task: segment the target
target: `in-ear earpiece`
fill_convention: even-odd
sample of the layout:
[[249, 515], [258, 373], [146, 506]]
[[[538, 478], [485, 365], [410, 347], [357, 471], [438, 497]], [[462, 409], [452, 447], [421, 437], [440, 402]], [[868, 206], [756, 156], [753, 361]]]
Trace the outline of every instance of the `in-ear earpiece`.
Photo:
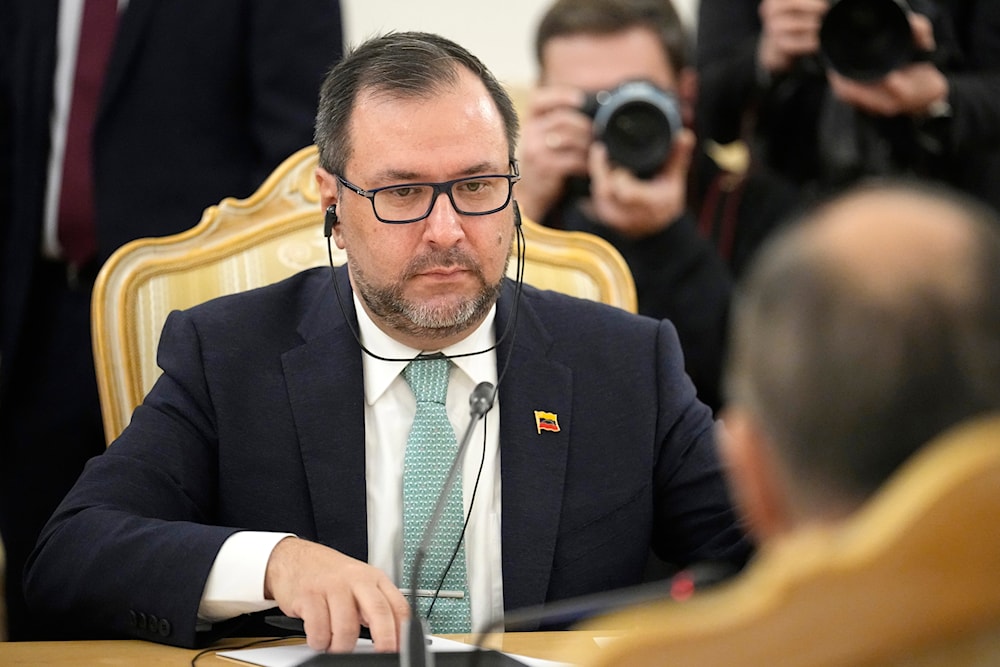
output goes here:
[[521, 216], [518, 205], [516, 200], [512, 201], [514, 213], [514, 221], [515, 227], [521, 227]]
[[339, 221], [336, 212], [336, 205], [331, 205], [326, 209], [324, 221], [324, 236], [328, 238], [332, 235], [332, 229]]

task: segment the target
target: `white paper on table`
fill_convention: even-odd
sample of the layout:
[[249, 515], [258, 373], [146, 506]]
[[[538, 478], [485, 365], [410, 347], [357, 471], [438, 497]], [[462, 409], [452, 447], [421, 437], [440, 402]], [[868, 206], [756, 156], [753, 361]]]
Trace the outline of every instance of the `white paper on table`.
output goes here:
[[[220, 651], [216, 655], [261, 667], [295, 667], [310, 658], [321, 653], [304, 644], [288, 645]], [[444, 638], [429, 636], [430, 648], [432, 652], [467, 652], [477, 649], [473, 645]], [[574, 667], [568, 663], [559, 662], [506, 653], [529, 667]], [[372, 641], [367, 639], [358, 639], [354, 653], [372, 653], [374, 649]]]

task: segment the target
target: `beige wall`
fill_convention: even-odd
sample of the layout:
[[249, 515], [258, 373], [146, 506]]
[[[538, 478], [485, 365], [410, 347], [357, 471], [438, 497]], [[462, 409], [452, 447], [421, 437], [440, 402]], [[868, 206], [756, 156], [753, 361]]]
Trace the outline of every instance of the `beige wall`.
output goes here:
[[[500, 80], [516, 89], [522, 89], [532, 84], [536, 74], [532, 45], [535, 28], [549, 2], [545, 0], [498, 0], [491, 2], [472, 0], [341, 0], [347, 44], [355, 44], [370, 36], [391, 30], [419, 30], [438, 33], [450, 38], [468, 48], [486, 64]], [[673, 0], [687, 25], [694, 26], [697, 0]]]

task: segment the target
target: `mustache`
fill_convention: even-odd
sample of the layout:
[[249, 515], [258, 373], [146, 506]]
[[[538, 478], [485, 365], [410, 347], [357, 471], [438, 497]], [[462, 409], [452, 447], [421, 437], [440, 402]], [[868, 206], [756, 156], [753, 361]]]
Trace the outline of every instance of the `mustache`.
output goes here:
[[405, 278], [409, 278], [432, 269], [458, 267], [476, 273], [480, 273], [480, 268], [472, 257], [459, 248], [454, 247], [445, 249], [433, 250], [412, 259], [406, 267], [404, 274]]

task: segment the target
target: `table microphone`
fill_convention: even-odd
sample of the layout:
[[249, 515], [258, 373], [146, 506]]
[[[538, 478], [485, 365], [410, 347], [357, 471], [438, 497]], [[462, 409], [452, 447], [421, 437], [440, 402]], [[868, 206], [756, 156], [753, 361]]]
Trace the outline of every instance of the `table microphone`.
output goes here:
[[418, 611], [417, 596], [419, 577], [425, 556], [444, 510], [450, 490], [456, 478], [476, 424], [493, 406], [496, 394], [494, 385], [488, 382], [480, 382], [470, 395], [470, 420], [461, 440], [454, 458], [415, 553], [411, 570], [410, 585], [411, 616], [404, 624], [401, 641], [400, 662], [401, 667], [434, 667], [434, 654], [427, 649], [427, 632], [426, 619], [421, 618]]
[[[424, 529], [414, 556], [410, 580], [410, 599], [411, 617], [403, 623], [398, 664], [402, 667], [434, 667], [434, 655], [428, 648], [426, 619], [420, 617], [417, 601], [419, 577], [425, 556], [444, 510], [450, 490], [456, 478], [476, 424], [493, 406], [496, 394], [494, 384], [487, 382], [480, 382], [470, 395], [470, 419], [437, 499], [431, 515]], [[309, 665], [333, 664], [336, 659], [329, 656], [318, 656], [302, 664]], [[381, 664], [385, 656], [376, 656]]]
[[[425, 619], [419, 617], [416, 592], [418, 588], [419, 576], [426, 553], [444, 510], [448, 494], [456, 478], [476, 424], [493, 406], [497, 392], [493, 384], [488, 382], [480, 382], [470, 395], [470, 421], [458, 445], [457, 451], [415, 553], [410, 582], [410, 595], [411, 617], [403, 625], [399, 654], [321, 654], [301, 663], [300, 667], [331, 667], [335, 665], [363, 664], [378, 667], [392, 665], [403, 667], [435, 667], [435, 654], [429, 650], [428, 632]], [[516, 666], [522, 663], [502, 654], [476, 647], [474, 651], [483, 665], [502, 667]], [[471, 658], [467, 653], [441, 653], [438, 661], [443, 667], [453, 665], [468, 665]]]
[[[686, 568], [667, 579], [652, 581], [628, 587], [574, 597], [508, 612], [488, 624], [477, 632], [476, 646], [482, 646], [488, 635], [500, 630], [512, 631], [533, 629], [540, 624], [567, 627], [571, 627], [589, 618], [624, 608], [651, 602], [670, 600], [681, 603], [695, 594], [727, 580], [739, 570], [729, 562], [705, 561]], [[474, 660], [469, 665], [477, 665]]]

